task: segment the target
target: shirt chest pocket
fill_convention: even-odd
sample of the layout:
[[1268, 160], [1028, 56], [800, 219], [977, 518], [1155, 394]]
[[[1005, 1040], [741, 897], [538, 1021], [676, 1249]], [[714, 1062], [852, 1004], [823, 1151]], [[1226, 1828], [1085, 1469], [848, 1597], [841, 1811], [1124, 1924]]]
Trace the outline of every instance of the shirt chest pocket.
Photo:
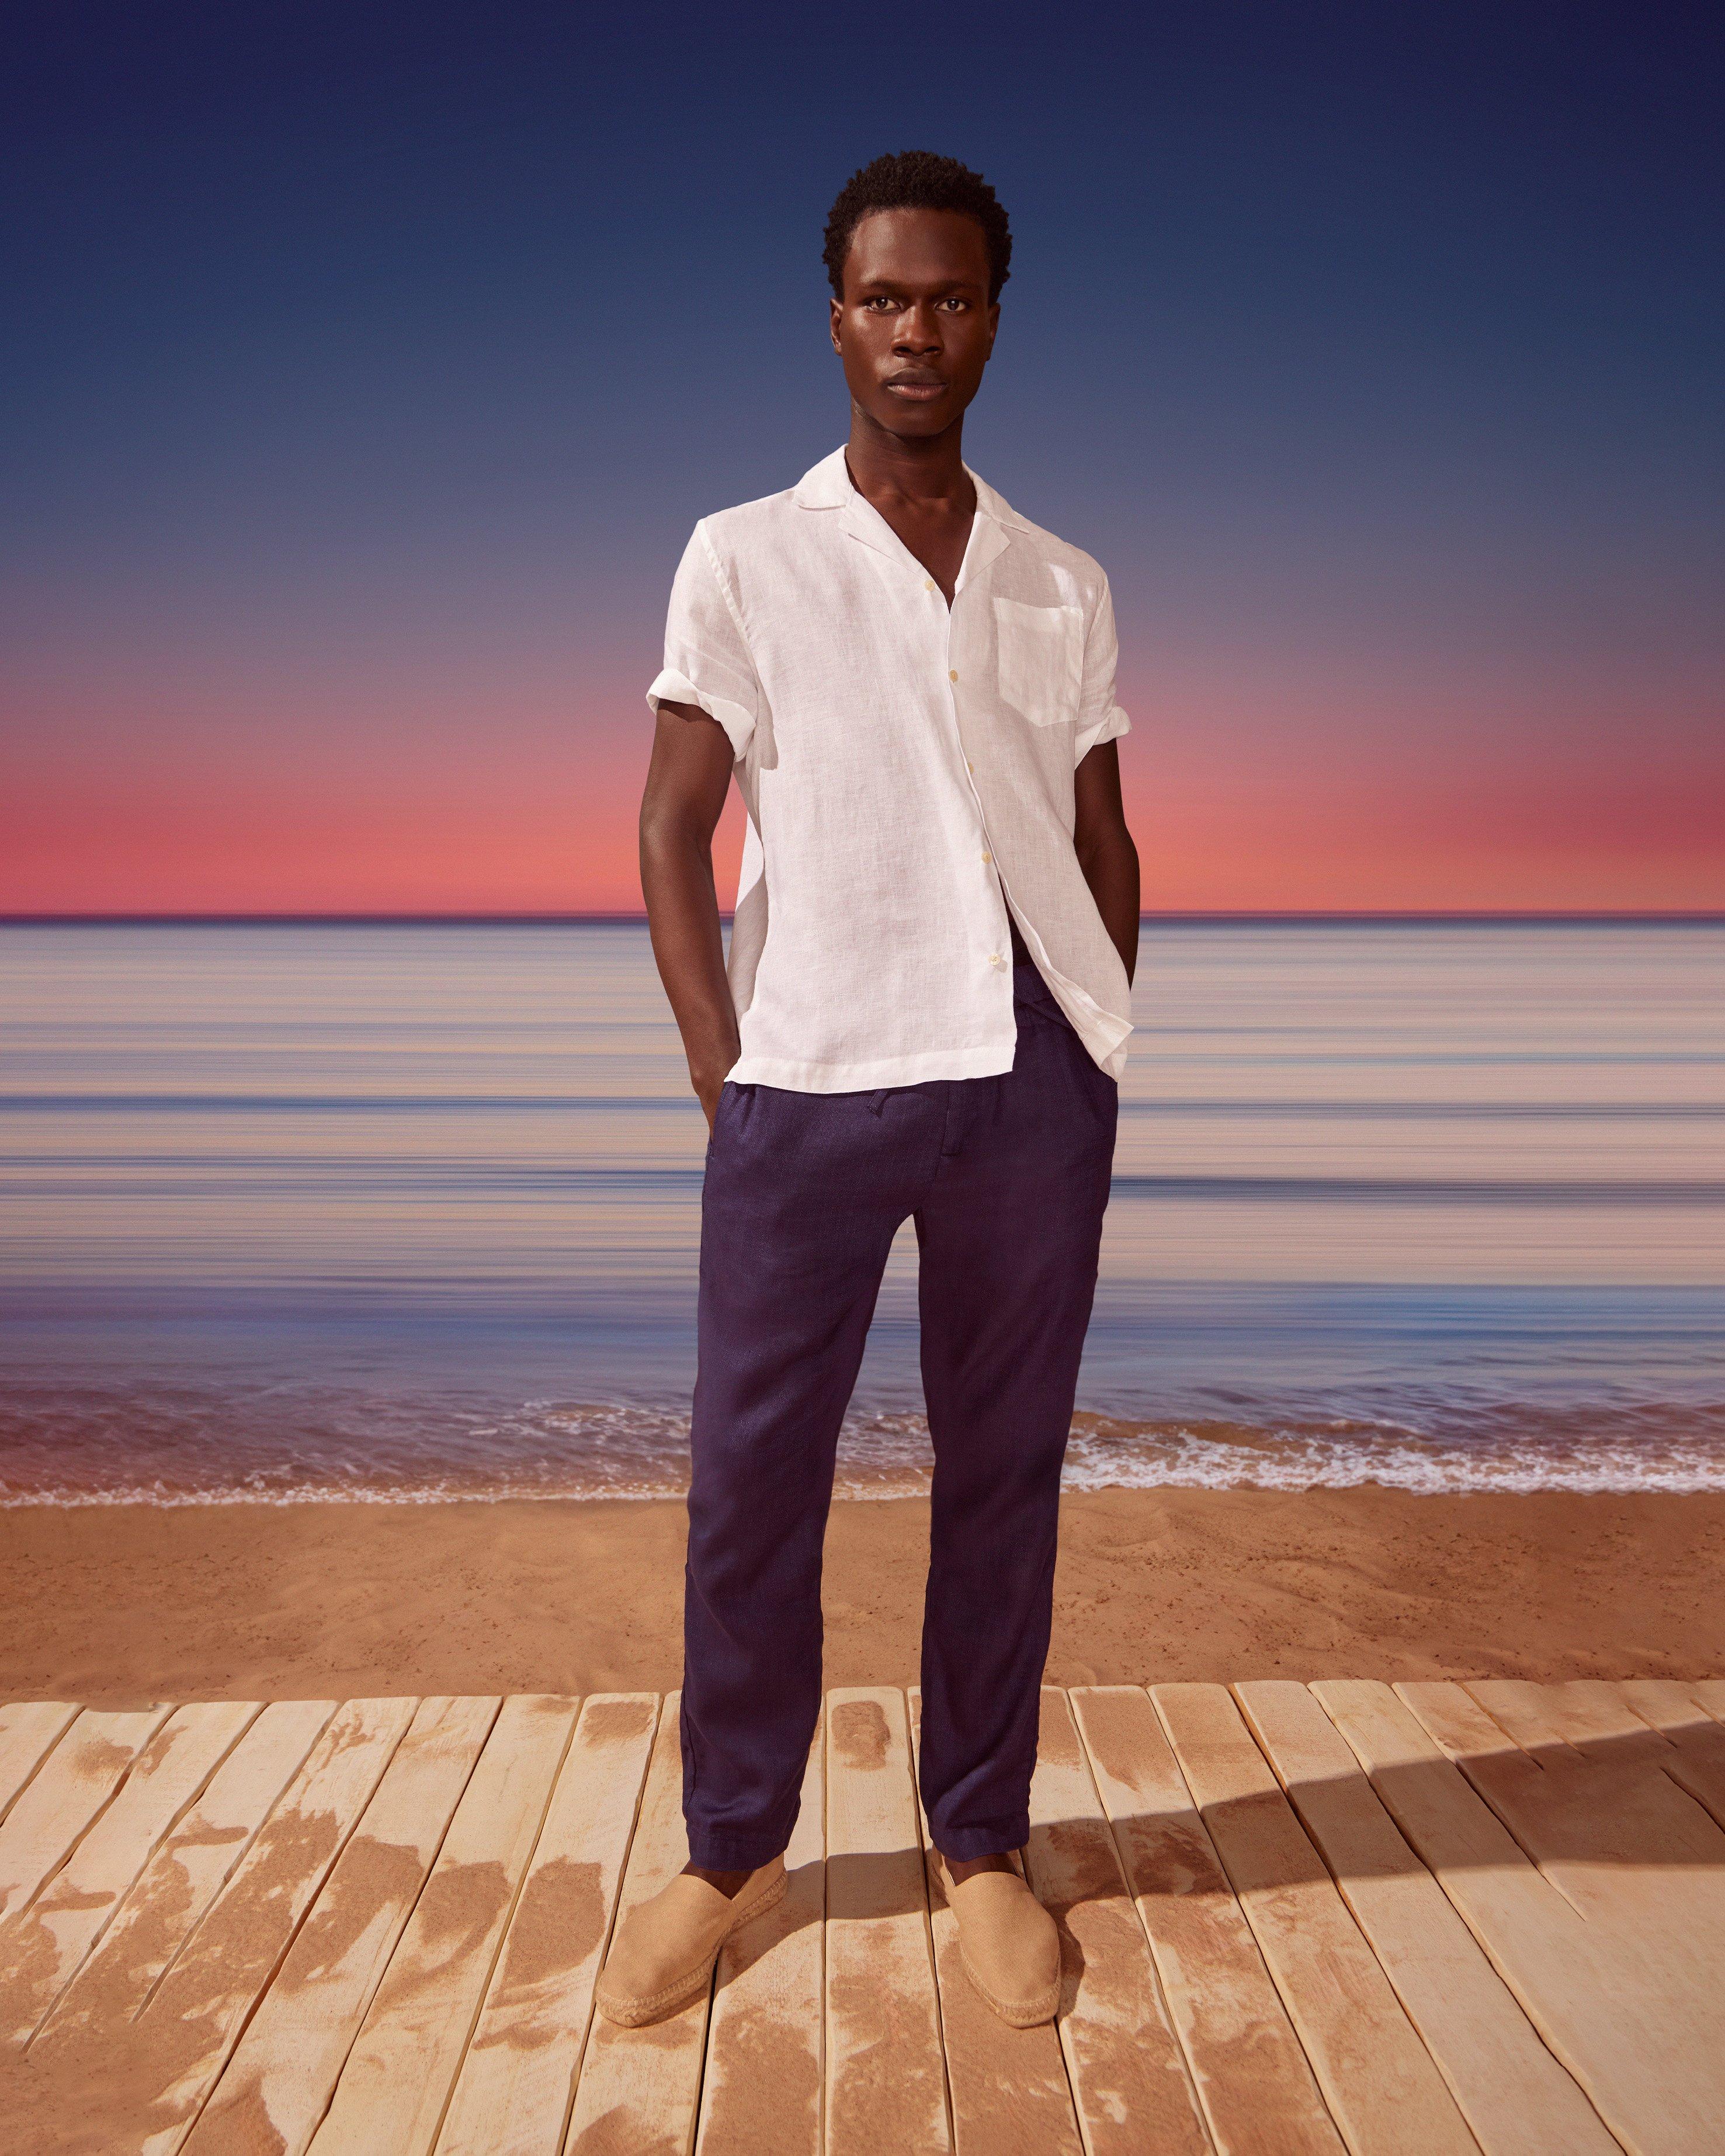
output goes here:
[[1083, 609], [1075, 606], [1039, 606], [996, 597], [993, 602], [997, 634], [999, 689], [1002, 701], [1034, 725], [1049, 726], [1076, 722], [1081, 698], [1083, 638]]

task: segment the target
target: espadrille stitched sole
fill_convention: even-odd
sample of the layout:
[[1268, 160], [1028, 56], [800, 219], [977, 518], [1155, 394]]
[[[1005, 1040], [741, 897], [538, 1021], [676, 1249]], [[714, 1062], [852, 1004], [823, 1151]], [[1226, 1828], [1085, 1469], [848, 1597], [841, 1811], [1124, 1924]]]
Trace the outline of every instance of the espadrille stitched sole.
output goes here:
[[1060, 1997], [1061, 1984], [1059, 1980], [1045, 1994], [1033, 1999], [1010, 2003], [999, 1999], [980, 1981], [965, 1956], [960, 1944], [961, 1965], [973, 1989], [995, 2015], [1012, 2027], [1023, 2029], [1038, 2025], [1054, 2020]]
[[696, 1997], [710, 1980], [716, 1959], [725, 1943], [743, 1926], [776, 1906], [788, 1890], [788, 1876], [784, 1872], [747, 1904], [737, 1911], [704, 1961], [669, 1985], [644, 1998], [619, 1998], [607, 1994], [603, 1977], [595, 1990], [595, 2003], [604, 2017], [616, 2025], [629, 2028], [643, 2026], [668, 2016]]

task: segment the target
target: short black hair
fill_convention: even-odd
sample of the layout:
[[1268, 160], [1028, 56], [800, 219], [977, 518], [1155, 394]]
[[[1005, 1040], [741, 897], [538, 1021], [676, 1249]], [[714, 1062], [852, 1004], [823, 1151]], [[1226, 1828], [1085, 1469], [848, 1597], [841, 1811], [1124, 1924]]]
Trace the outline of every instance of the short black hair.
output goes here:
[[842, 297], [844, 264], [857, 224], [867, 215], [879, 210], [914, 208], [952, 211], [971, 217], [981, 226], [988, 249], [990, 268], [989, 303], [996, 302], [1009, 276], [1012, 244], [1007, 215], [989, 182], [958, 161], [923, 150], [880, 156], [856, 172], [839, 192], [826, 223], [824, 254], [834, 296]]

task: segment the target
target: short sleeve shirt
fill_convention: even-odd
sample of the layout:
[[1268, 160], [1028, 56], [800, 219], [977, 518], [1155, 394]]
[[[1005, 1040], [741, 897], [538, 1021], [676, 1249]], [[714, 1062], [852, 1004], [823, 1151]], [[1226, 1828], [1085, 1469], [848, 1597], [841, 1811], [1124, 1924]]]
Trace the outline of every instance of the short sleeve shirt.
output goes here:
[[1129, 729], [1115, 699], [1116, 637], [1107, 580], [1091, 557], [1024, 520], [976, 475], [977, 512], [952, 603], [853, 484], [841, 449], [816, 465], [794, 489], [701, 520], [674, 580], [662, 670], [647, 698], [699, 706], [726, 730], [749, 822], [727, 965], [742, 1043], [732, 1080], [812, 1092], [836, 1092], [993, 1075], [1011, 1069], [1016, 1041], [1010, 922], [1014, 920], [1042, 977], [1097, 1065], [1117, 1077], [1131, 1029], [1127, 976], [1081, 870], [1074, 848], [1076, 767], [1091, 747]]

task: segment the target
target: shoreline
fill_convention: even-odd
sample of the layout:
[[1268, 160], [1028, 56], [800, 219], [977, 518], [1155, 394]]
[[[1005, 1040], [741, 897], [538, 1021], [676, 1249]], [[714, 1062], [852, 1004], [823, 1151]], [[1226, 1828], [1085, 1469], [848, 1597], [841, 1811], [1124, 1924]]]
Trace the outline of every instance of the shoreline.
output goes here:
[[[0, 1698], [55, 1696], [110, 1706], [146, 1700], [671, 1689], [679, 1682], [684, 1512], [678, 1499], [505, 1498], [402, 1503], [17, 1506], [0, 1512]], [[1413, 1493], [1361, 1485], [1306, 1491], [1158, 1488], [1067, 1493], [1048, 1678], [1060, 1684], [1358, 1676], [1695, 1677], [1725, 1673], [1725, 1493]], [[929, 1507], [922, 1496], [835, 1501], [825, 1577], [827, 1685], [915, 1681]]]

